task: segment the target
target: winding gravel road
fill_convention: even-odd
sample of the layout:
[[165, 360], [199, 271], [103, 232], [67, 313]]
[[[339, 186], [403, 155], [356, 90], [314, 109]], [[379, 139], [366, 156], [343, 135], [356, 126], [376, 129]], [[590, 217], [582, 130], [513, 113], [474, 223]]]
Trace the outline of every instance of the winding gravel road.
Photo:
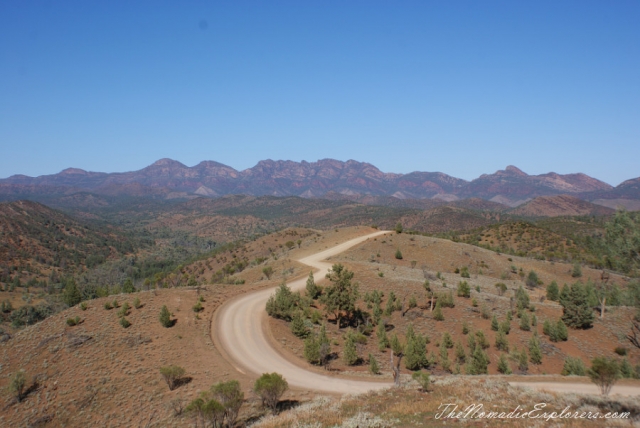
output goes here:
[[[291, 387], [331, 393], [360, 393], [375, 389], [380, 389], [391, 386], [391, 383], [352, 380], [328, 376], [307, 370], [287, 360], [272, 347], [268, 340], [264, 330], [267, 326], [267, 318], [265, 307], [268, 298], [275, 292], [275, 287], [243, 295], [229, 301], [220, 308], [213, 320], [213, 330], [219, 348], [236, 369], [245, 374], [252, 373], [258, 376], [263, 373], [272, 372], [281, 373]], [[322, 261], [329, 257], [340, 253], [371, 238], [388, 232], [378, 231], [349, 241], [299, 260], [299, 262], [306, 264], [318, 271], [326, 272], [332, 264]], [[288, 283], [293, 291], [305, 288], [307, 277]]]

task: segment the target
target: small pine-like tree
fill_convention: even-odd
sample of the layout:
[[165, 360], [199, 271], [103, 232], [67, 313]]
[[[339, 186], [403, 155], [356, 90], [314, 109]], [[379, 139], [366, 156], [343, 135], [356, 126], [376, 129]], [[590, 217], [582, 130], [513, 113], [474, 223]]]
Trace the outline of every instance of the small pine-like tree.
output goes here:
[[586, 373], [586, 368], [583, 362], [580, 358], [576, 357], [570, 357], [570, 356], [565, 359], [564, 364], [561, 375], [566, 376], [574, 375], [579, 376], [584, 376]]
[[441, 342], [441, 346], [446, 347], [444, 348], [449, 349], [453, 348], [454, 344], [452, 339], [449, 333], [444, 331]]
[[504, 332], [500, 331], [499, 331], [496, 337], [495, 345], [498, 350], [501, 350], [507, 352], [509, 351], [509, 344], [506, 336]]
[[313, 272], [310, 272], [309, 276], [306, 283], [306, 296], [311, 299], [317, 299], [320, 295], [320, 287], [316, 284], [314, 279]]
[[594, 317], [593, 312], [589, 304], [587, 292], [582, 284], [577, 282], [565, 291], [565, 286], [561, 295], [560, 302], [563, 307], [562, 321], [568, 326], [574, 328], [586, 329], [592, 326]]
[[535, 271], [531, 270], [529, 273], [526, 280], [526, 286], [530, 288], [534, 288], [538, 286], [539, 284], [539, 279]]
[[529, 347], [530, 361], [534, 364], [538, 365], [542, 363], [542, 354], [540, 346], [540, 342], [538, 336], [534, 333], [529, 341]]
[[399, 260], [403, 259], [402, 253], [401, 253], [400, 249], [397, 249], [396, 253], [395, 254], [395, 258]]
[[500, 373], [508, 375], [508, 374], [512, 374], [512, 371], [510, 367], [507, 359], [505, 355], [506, 354], [501, 354], [499, 359], [497, 368]]
[[469, 333], [469, 327], [466, 321], [464, 321], [462, 327], [462, 334], [465, 335]]
[[561, 320], [560, 318], [556, 324], [555, 330], [557, 335], [557, 339], [560, 341], [567, 341], [568, 339], [568, 330], [562, 319]]
[[491, 330], [494, 331], [499, 331], [499, 324], [496, 315], [494, 314], [492, 318], [491, 325]]
[[294, 295], [294, 294], [284, 281], [276, 290], [275, 295], [270, 296], [267, 302], [266, 307], [267, 314], [272, 317], [286, 320], [287, 321], [291, 321], [296, 303], [296, 297], [299, 297], [299, 294]]
[[76, 284], [75, 280], [72, 278], [68, 280], [63, 292], [63, 301], [67, 306], [71, 307], [76, 305], [82, 301], [82, 296]]
[[390, 344], [391, 349], [392, 349], [394, 355], [398, 356], [402, 353], [404, 352], [404, 348], [396, 334], [394, 334], [391, 339]]
[[316, 335], [311, 335], [305, 339], [304, 344], [304, 356], [307, 361], [312, 364], [320, 364], [320, 344]]
[[9, 387], [10, 392], [14, 397], [18, 403], [22, 401], [25, 396], [25, 392], [27, 383], [27, 378], [24, 370], [20, 370], [14, 374], [11, 380]]
[[441, 367], [444, 371], [451, 372], [451, 363], [448, 356], [448, 352], [446, 347], [442, 346], [441, 346], [439, 351], [440, 355], [440, 363]]
[[456, 344], [455, 349], [455, 354], [457, 363], [464, 364], [466, 360], [466, 354], [463, 346], [461, 342], [459, 340]]
[[378, 347], [380, 351], [382, 351], [388, 348], [389, 348], [390, 344], [389, 340], [386, 334], [386, 331], [384, 323], [383, 323], [378, 324], [378, 325], [376, 334], [378, 339]]
[[582, 276], [582, 272], [580, 263], [579, 262], [575, 262], [573, 266], [571, 276], [575, 278], [581, 277]]
[[433, 318], [437, 321], [442, 321], [444, 320], [444, 316], [440, 305], [440, 301], [439, 300], [436, 304], [436, 306], [433, 313]]
[[309, 333], [309, 329], [306, 327], [303, 316], [301, 311], [297, 310], [294, 315], [290, 327], [293, 334], [299, 338], [303, 338], [307, 337]]
[[380, 374], [380, 370], [377, 361], [373, 355], [374, 354], [369, 353], [368, 360], [369, 358], [369, 370], [371, 374]]
[[482, 350], [481, 346], [477, 345], [471, 356], [471, 360], [467, 366], [467, 374], [477, 375], [484, 374], [488, 374], [488, 369], [489, 359], [486, 353]]
[[506, 284], [502, 283], [497, 283], [496, 282], [495, 287], [498, 293], [498, 295], [502, 296], [507, 289], [507, 288]]
[[476, 337], [476, 342], [483, 350], [488, 348], [491, 346], [490, 345], [483, 332], [483, 331], [478, 330], [480, 331], [476, 331], [475, 335]]
[[501, 323], [500, 324], [500, 331], [504, 332], [507, 336], [510, 332], [510, 321], [507, 319], [506, 319]]
[[470, 298], [470, 287], [467, 281], [460, 281], [457, 288], [457, 293], [458, 297]]
[[526, 312], [523, 312], [520, 321], [520, 329], [524, 331], [530, 331], [530, 322], [529, 317]]
[[518, 368], [521, 372], [526, 373], [527, 373], [528, 369], [528, 357], [527, 353], [525, 349], [524, 348], [520, 354], [519, 353], [518, 360]]
[[351, 366], [356, 364], [359, 360], [358, 356], [355, 342], [351, 334], [347, 334], [347, 336], [344, 347], [343, 354], [343, 358], [346, 365]]
[[[417, 370], [428, 365], [428, 362], [426, 352], [426, 339], [420, 335], [412, 334], [411, 336], [407, 335], [407, 341], [404, 353], [405, 355], [405, 366], [410, 370]], [[392, 350], [393, 348], [393, 341], [392, 343]]]
[[171, 315], [166, 305], [163, 305], [160, 313], [159, 320], [163, 327], [168, 328], [172, 326], [173, 325], [173, 321], [171, 319]]
[[546, 291], [546, 298], [549, 300], [554, 301], [558, 301], [559, 299], [559, 288], [557, 282], [554, 280], [547, 286]]

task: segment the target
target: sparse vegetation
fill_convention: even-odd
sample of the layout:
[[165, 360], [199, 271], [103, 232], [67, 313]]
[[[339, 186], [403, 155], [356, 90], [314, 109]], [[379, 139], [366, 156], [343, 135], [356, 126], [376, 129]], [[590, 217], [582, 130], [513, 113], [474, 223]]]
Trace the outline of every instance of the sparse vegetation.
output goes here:
[[277, 413], [277, 405], [281, 397], [288, 388], [288, 383], [279, 373], [266, 373], [257, 379], [252, 390], [262, 399], [262, 405], [271, 409], [274, 414]]

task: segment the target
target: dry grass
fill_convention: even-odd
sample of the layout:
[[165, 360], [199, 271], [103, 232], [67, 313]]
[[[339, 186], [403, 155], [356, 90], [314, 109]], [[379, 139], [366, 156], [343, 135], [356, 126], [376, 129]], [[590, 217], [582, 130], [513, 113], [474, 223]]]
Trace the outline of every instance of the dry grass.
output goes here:
[[[435, 380], [430, 393], [419, 392], [413, 382], [408, 382], [405, 386], [356, 396], [346, 396], [340, 399], [323, 397], [318, 398], [277, 416], [267, 416], [252, 426], [261, 428], [326, 427], [404, 427], [449, 426], [455, 423], [476, 426], [502, 426], [506, 423], [514, 427], [548, 426], [547, 421], [538, 419], [453, 419], [435, 418], [443, 409], [438, 407], [446, 403], [458, 404], [461, 410], [472, 404], [483, 404], [486, 411], [501, 412], [511, 412], [519, 406], [525, 411], [533, 410], [535, 403], [548, 403], [546, 411], [561, 411], [568, 405], [571, 411], [599, 412], [630, 411], [632, 420], [608, 421], [606, 426], [627, 426], [631, 423], [638, 423], [640, 416], [640, 405], [636, 399], [615, 399], [571, 394], [559, 395], [512, 387], [504, 379], [484, 377], [446, 377]], [[549, 422], [558, 426], [581, 427], [602, 426], [604, 422], [569, 419]]]

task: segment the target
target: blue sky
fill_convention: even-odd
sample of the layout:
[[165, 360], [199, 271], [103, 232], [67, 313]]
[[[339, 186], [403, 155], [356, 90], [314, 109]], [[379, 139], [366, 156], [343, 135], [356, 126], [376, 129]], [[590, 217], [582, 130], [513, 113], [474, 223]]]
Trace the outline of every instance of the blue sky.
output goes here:
[[171, 1], [88, 1], [0, 1], [0, 176], [51, 174], [71, 166], [96, 171], [136, 170], [166, 156], [192, 166], [203, 160], [216, 160], [240, 170], [267, 158], [313, 161], [324, 158], [366, 160], [386, 172], [441, 171], [467, 180], [514, 164], [530, 174], [583, 172], [614, 185], [640, 175], [640, 5], [639, 1], [307, 1]]

